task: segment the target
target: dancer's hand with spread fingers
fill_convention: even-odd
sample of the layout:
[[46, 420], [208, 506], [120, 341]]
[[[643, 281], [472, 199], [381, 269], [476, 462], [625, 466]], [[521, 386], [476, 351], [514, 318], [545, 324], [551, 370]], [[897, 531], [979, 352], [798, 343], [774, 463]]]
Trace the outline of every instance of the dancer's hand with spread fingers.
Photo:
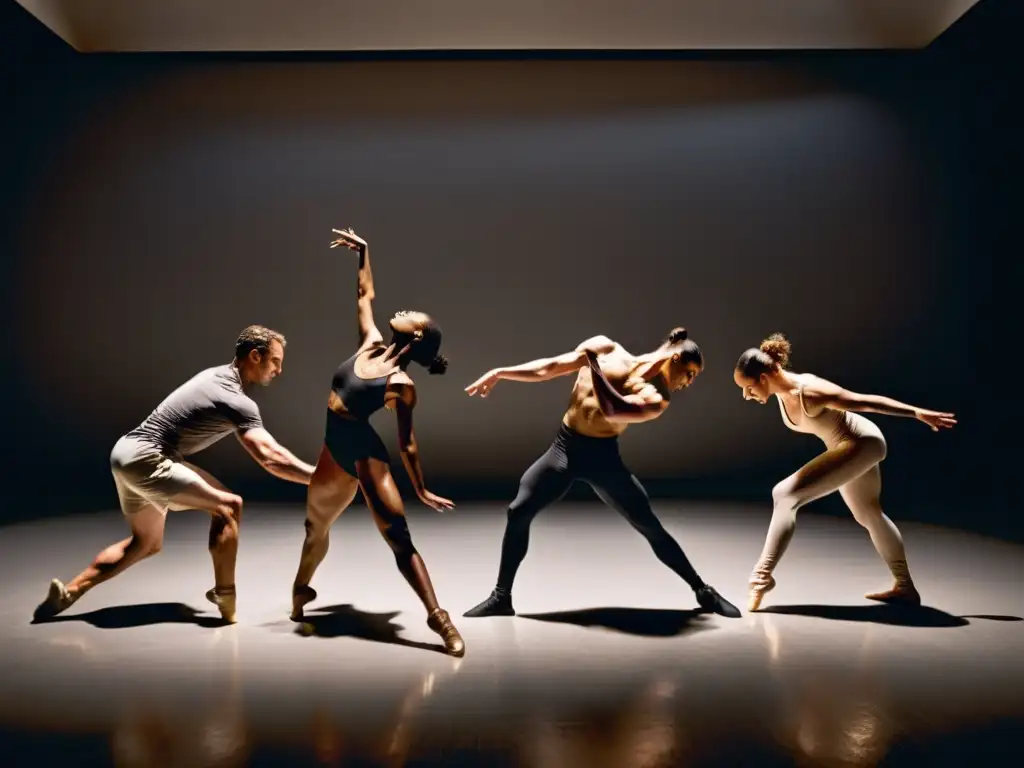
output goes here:
[[420, 501], [425, 505], [439, 512], [442, 512], [453, 509], [455, 505], [452, 500], [436, 495], [429, 491], [423, 490], [419, 496]]
[[355, 251], [360, 251], [368, 247], [367, 242], [362, 238], [356, 235], [352, 229], [349, 228], [345, 230], [333, 229], [331, 231], [338, 235], [330, 244], [330, 248], [345, 247]]

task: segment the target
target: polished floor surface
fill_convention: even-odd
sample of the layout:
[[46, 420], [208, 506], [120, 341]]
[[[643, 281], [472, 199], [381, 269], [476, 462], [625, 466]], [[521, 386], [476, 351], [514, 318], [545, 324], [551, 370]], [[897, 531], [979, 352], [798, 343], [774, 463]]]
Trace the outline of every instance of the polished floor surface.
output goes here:
[[[596, 504], [567, 504], [538, 517], [515, 593], [516, 618], [466, 619], [460, 613], [488, 595], [495, 573], [504, 515], [498, 506], [463, 505], [444, 516], [417, 509], [409, 513], [415, 541], [430, 568], [441, 603], [452, 613], [468, 644], [465, 659], [445, 657], [363, 506], [352, 508], [336, 525], [327, 559], [313, 583], [320, 593], [304, 625], [288, 621], [290, 587], [303, 533], [301, 508], [248, 507], [238, 568], [239, 625], [223, 627], [202, 594], [212, 585], [204, 518], [199, 512], [172, 513], [163, 552], [97, 589], [53, 622], [31, 624], [31, 614], [52, 576], [68, 580], [104, 546], [125, 535], [120, 514], [113, 511], [8, 527], [0, 531], [0, 568], [5, 594], [0, 611], [0, 758], [4, 765], [233, 766], [237, 765], [536, 766], [634, 767], [728, 765], [1012, 765], [1024, 722], [1024, 559], [1021, 547], [952, 530], [903, 524], [913, 570], [928, 607], [912, 612], [869, 603], [862, 593], [887, 584], [887, 573], [862, 529], [849, 520], [805, 513], [762, 612], [733, 620], [696, 613], [692, 593], [656, 561], [643, 540], [612, 512]], [[744, 608], [745, 578], [759, 552], [768, 521], [765, 509], [699, 503], [659, 505], [659, 513], [707, 581]]]

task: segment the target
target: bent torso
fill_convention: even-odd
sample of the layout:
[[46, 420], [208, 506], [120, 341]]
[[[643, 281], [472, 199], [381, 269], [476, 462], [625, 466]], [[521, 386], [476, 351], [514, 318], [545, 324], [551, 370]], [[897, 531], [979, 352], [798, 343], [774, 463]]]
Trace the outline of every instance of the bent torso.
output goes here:
[[[586, 436], [604, 438], [615, 437], [623, 433], [629, 425], [624, 423], [615, 423], [608, 420], [604, 415], [595, 391], [590, 366], [583, 366], [578, 374], [571, 393], [569, 406], [562, 420], [563, 424], [574, 431]], [[642, 363], [619, 344], [615, 344], [614, 349], [610, 352], [599, 356], [598, 361], [602, 371], [609, 382], [620, 394], [628, 394], [630, 390], [627, 383]]]

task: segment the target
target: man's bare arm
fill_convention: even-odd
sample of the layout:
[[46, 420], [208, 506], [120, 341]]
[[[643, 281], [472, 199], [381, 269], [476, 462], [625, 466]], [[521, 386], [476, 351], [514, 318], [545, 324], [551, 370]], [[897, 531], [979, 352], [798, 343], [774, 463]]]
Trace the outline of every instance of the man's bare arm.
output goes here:
[[315, 468], [299, 459], [295, 455], [279, 444], [267, 430], [260, 428], [246, 430], [238, 438], [249, 454], [268, 472], [282, 479], [304, 485], [308, 485]]
[[646, 382], [634, 392], [624, 395], [617, 390], [608, 380], [599, 366], [597, 354], [587, 350], [586, 357], [590, 368], [595, 393], [605, 418], [612, 422], [623, 423], [639, 423], [655, 419], [668, 407], [668, 403], [652, 384]]
[[545, 381], [576, 372], [586, 364], [586, 353], [591, 350], [597, 354], [609, 352], [615, 347], [614, 342], [603, 336], [595, 336], [578, 345], [576, 349], [558, 356], [541, 358], [522, 364], [493, 369], [464, 389], [470, 395], [480, 394], [484, 398], [500, 379], [531, 383]]

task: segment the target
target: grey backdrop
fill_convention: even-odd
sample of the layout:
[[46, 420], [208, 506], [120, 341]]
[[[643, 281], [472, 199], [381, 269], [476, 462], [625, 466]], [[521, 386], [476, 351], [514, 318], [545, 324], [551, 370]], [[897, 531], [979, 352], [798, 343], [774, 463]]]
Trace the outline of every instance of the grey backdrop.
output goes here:
[[[767, 495], [771, 483], [820, 450], [814, 440], [787, 432], [776, 408], [744, 403], [730, 376], [738, 353], [773, 330], [785, 330], [795, 342], [794, 364], [857, 389], [962, 412], [967, 380], [951, 374], [945, 351], [967, 345], [969, 263], [962, 248], [972, 195], [956, 183], [955, 138], [933, 130], [944, 108], [912, 85], [916, 66], [900, 59], [812, 66], [802, 61], [281, 61], [75, 58], [58, 79], [64, 98], [18, 187], [9, 287], [18, 333], [8, 349], [19, 400], [13, 431], [30, 452], [12, 466], [23, 473], [57, 462], [59, 474], [41, 475], [34, 494], [74, 508], [115, 503], [106, 463], [110, 446], [175, 386], [202, 367], [229, 360], [235, 335], [246, 323], [261, 322], [285, 331], [290, 341], [282, 379], [258, 396], [267, 425], [281, 441], [311, 461], [319, 448], [330, 374], [355, 346], [355, 256], [327, 249], [331, 226], [352, 226], [372, 243], [381, 326], [396, 308], [425, 309], [441, 322], [451, 366], [445, 378], [414, 372], [422, 396], [416, 419], [428, 479], [441, 492], [508, 497], [528, 464], [548, 446], [567, 400], [571, 379], [535, 385], [502, 383], [486, 401], [467, 398], [462, 388], [487, 368], [565, 351], [590, 334], [606, 333], [638, 352], [652, 348], [672, 325], [684, 324], [706, 352], [707, 371], [659, 422], [630, 430], [622, 444], [628, 463], [657, 492]], [[891, 445], [885, 487], [915, 499], [958, 490], [957, 468], [968, 450], [959, 434], [934, 435], [918, 423], [882, 418]], [[198, 458], [231, 485], [251, 493], [301, 498], [300, 490], [266, 478], [232, 440]], [[394, 419], [381, 413], [374, 422], [394, 451]]]

